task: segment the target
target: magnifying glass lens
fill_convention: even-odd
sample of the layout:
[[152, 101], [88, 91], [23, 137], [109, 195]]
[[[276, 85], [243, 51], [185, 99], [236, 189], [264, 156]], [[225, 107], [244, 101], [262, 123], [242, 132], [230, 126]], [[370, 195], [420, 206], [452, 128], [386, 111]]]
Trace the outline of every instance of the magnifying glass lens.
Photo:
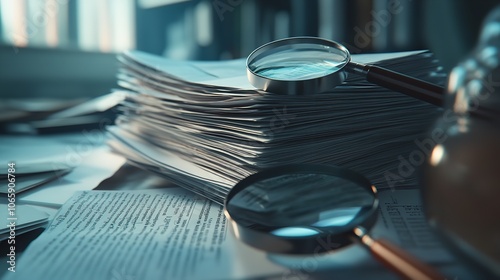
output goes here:
[[334, 250], [358, 241], [383, 263], [406, 279], [445, 279], [440, 273], [407, 254], [401, 249], [384, 240], [374, 239], [368, 235], [368, 231], [375, 223], [378, 205], [377, 190], [365, 177], [347, 169], [321, 165], [288, 165], [258, 172], [242, 180], [231, 189], [225, 201], [225, 213], [230, 222], [232, 230], [236, 237], [251, 246], [274, 253], [285, 254], [314, 254]]
[[327, 76], [340, 70], [343, 66], [349, 62], [350, 57], [348, 52], [343, 49], [331, 46], [309, 43], [292, 43], [270, 48], [261, 49], [255, 56], [250, 55], [248, 63], [248, 68], [256, 74], [269, 79], [287, 81], [307, 80]]
[[329, 174], [313, 173], [291, 173], [256, 181], [240, 191], [229, 200], [227, 206], [228, 211], [239, 224], [280, 237], [290, 237], [309, 236], [321, 233], [337, 234], [353, 228], [363, 222], [365, 218], [372, 214], [373, 206], [376, 198], [371, 190], [350, 180]]

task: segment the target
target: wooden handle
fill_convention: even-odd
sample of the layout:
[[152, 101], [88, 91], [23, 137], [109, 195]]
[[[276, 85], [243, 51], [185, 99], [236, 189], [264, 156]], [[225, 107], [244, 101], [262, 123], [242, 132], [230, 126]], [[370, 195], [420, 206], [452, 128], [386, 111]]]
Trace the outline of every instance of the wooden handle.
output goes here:
[[392, 270], [396, 272], [405, 279], [431, 280], [440, 279], [447, 279], [445, 277], [429, 265], [422, 262], [407, 253], [400, 248], [387, 241], [378, 239], [380, 240], [371, 240], [370, 244], [365, 243], [370, 249], [372, 253], [379, 261]]
[[395, 91], [403, 93], [407, 95], [438, 106], [442, 108], [445, 91], [443, 87], [429, 83], [425, 81], [418, 79], [399, 73], [376, 66], [368, 66], [367, 80], [371, 82]]
[[443, 87], [400, 73], [377, 66], [358, 63], [354, 62], [350, 62], [345, 69], [350, 72], [366, 76], [367, 81], [407, 95], [429, 103], [435, 105], [442, 107], [445, 93], [445, 89]]

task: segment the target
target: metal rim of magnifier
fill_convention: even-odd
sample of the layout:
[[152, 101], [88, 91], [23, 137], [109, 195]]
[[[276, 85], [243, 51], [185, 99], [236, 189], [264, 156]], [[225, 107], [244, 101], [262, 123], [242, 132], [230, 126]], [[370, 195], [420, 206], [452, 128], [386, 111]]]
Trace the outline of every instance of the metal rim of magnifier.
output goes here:
[[[236, 238], [251, 246], [271, 253], [290, 254], [312, 254], [321, 253], [333, 250], [349, 245], [354, 242], [353, 233], [354, 228], [360, 227], [364, 229], [370, 229], [376, 223], [378, 204], [377, 189], [371, 184], [367, 178], [349, 169], [334, 166], [317, 164], [291, 164], [268, 169], [249, 176], [239, 182], [229, 191], [224, 202], [224, 212], [229, 221]], [[238, 218], [233, 216], [228, 209], [228, 204], [236, 194], [255, 183], [260, 181], [287, 174], [319, 174], [330, 175], [350, 181], [364, 188], [373, 194], [373, 203], [370, 208], [364, 209], [364, 213], [360, 214], [349, 224], [357, 226], [347, 227], [343, 231], [330, 234], [327, 232], [321, 232], [317, 235], [294, 237], [286, 237], [273, 235], [267, 232], [260, 231], [238, 224]]]
[[[337, 42], [315, 37], [292, 37], [274, 41], [263, 45], [253, 51], [248, 57], [246, 61], [247, 75], [248, 79], [253, 86], [268, 92], [287, 95], [307, 95], [325, 92], [330, 90], [337, 85], [342, 84], [347, 77], [347, 73], [343, 68], [351, 61], [351, 56], [347, 48]], [[249, 66], [254, 60], [262, 58], [262, 56], [267, 55], [273, 50], [280, 47], [295, 44], [302, 44], [315, 44], [334, 48], [344, 53], [346, 57], [346, 61], [343, 65], [338, 67], [340, 69], [330, 74], [320, 77], [311, 79], [291, 81], [289, 80], [283, 80], [271, 79], [258, 74], [251, 70]]]

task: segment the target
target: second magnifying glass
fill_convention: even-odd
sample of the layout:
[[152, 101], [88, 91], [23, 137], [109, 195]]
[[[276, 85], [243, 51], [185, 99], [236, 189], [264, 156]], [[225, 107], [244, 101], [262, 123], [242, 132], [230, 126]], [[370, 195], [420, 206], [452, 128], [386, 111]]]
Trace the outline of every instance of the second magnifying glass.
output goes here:
[[250, 83], [257, 88], [270, 92], [281, 94], [296, 95], [314, 94], [329, 91], [334, 87], [344, 82], [348, 73], [356, 73], [365, 76], [368, 81], [398, 92], [402, 93], [438, 106], [442, 106], [444, 90], [442, 87], [386, 69], [376, 66], [352, 62], [349, 51], [342, 45], [336, 42], [314, 37], [293, 37], [268, 43], [258, 48], [250, 54], [247, 60], [247, 73]]
[[225, 202], [225, 213], [231, 223], [232, 229], [236, 237], [249, 245], [272, 253], [293, 254], [314, 254], [337, 248], [326, 248], [320, 244], [338, 244], [338, 249], [354, 242], [362, 243], [380, 261], [406, 279], [446, 279], [431, 267], [419, 261], [394, 245], [384, 240], [374, 240], [368, 235], [368, 231], [376, 221], [378, 210], [377, 189], [364, 177], [347, 169], [323, 165], [289, 165], [259, 172], [242, 180], [230, 190]]

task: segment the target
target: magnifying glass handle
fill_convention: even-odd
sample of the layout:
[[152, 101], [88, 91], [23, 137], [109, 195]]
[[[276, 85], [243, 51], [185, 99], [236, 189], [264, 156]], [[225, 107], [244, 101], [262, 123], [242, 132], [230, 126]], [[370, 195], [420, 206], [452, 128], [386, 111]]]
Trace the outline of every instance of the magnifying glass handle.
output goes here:
[[410, 255], [400, 248], [385, 240], [380, 239], [376, 240], [365, 234], [361, 236], [361, 241], [379, 261], [405, 279], [433, 280], [438, 279], [446, 279], [446, 277], [442, 275], [432, 267], [422, 262]]
[[399, 73], [380, 67], [372, 65], [368, 65], [352, 62], [349, 65], [352, 72], [365, 75], [367, 80], [368, 81], [392, 90], [403, 93], [407, 95], [418, 99], [441, 107], [443, 104], [444, 88], [431, 83]]

